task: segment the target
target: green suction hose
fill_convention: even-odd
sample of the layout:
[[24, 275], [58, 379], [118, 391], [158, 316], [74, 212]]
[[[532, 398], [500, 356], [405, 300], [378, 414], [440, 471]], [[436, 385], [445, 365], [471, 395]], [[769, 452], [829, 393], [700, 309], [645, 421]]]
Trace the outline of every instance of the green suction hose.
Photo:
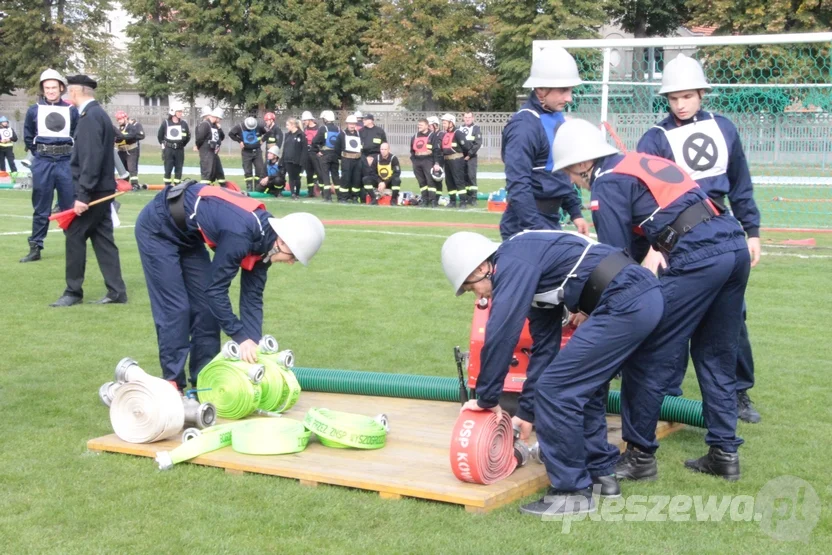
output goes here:
[[[415, 399], [454, 402], [459, 402], [459, 381], [454, 378], [329, 369], [294, 367], [293, 370], [303, 390], [331, 393], [410, 398]], [[701, 402], [683, 398], [666, 396], [662, 404], [660, 420], [681, 423], [701, 428], [705, 428]], [[608, 395], [607, 412], [611, 414], [620, 414], [621, 401], [619, 391], [611, 390]]]

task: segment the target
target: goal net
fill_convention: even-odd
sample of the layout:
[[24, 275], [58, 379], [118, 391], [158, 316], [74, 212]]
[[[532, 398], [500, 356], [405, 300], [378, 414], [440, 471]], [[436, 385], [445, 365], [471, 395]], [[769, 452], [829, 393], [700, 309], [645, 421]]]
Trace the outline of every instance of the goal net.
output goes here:
[[635, 149], [639, 139], [647, 130], [668, 114], [667, 100], [658, 94], [664, 65], [681, 53], [699, 60], [712, 87], [703, 100], [703, 109], [724, 115], [733, 121], [738, 129], [749, 164], [764, 228], [826, 230], [832, 228], [832, 33], [809, 34], [626, 39], [534, 41], [534, 51], [547, 44], [566, 47], [577, 60], [584, 84], [573, 91], [572, 114], [597, 123], [607, 122], [628, 149]]

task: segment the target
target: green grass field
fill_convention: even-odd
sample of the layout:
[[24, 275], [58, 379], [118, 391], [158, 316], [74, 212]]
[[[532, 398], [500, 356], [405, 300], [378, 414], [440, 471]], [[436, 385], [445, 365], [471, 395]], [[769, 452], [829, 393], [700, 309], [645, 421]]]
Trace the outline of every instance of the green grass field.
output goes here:
[[[543, 522], [518, 514], [515, 504], [486, 515], [470, 515], [457, 506], [415, 500], [383, 501], [374, 493], [327, 486], [309, 489], [292, 480], [254, 475], [233, 476], [220, 470], [184, 464], [162, 474], [150, 459], [86, 452], [85, 441], [111, 432], [108, 414], [97, 398], [98, 385], [110, 379], [116, 361], [130, 355], [151, 373], [159, 374], [155, 334], [132, 226], [150, 192], [122, 196], [122, 228], [116, 231], [130, 304], [49, 309], [64, 289], [64, 249], [62, 233], [49, 233], [42, 262], [20, 265], [31, 223], [30, 196], [24, 191], [0, 191], [0, 264], [4, 332], [0, 338], [0, 408], [4, 429], [0, 452], [0, 538], [5, 552], [118, 553], [319, 553], [493, 553], [700, 553], [723, 552], [756, 553], [828, 552], [832, 533], [832, 480], [828, 471], [832, 431], [828, 307], [832, 306], [829, 277], [832, 272], [832, 237], [816, 234], [817, 250], [780, 248], [773, 242], [808, 237], [793, 233], [766, 236], [762, 263], [753, 270], [748, 295], [749, 325], [756, 356], [758, 384], [751, 392], [764, 419], [759, 425], [740, 425], [743, 478], [737, 484], [687, 472], [682, 461], [705, 453], [702, 430], [688, 428], [665, 439], [659, 452], [660, 480], [647, 484], [623, 484], [623, 495], [756, 495], [768, 481], [783, 476], [798, 476], [810, 483], [824, 507], [807, 543], [779, 541], [767, 535], [757, 522], [592, 522], [575, 522], [565, 535], [560, 522]], [[455, 376], [451, 347], [467, 343], [472, 300], [454, 298], [439, 265], [439, 247], [454, 228], [371, 227], [329, 226], [325, 245], [310, 266], [274, 267], [266, 290], [265, 330], [295, 352], [299, 366]], [[268, 207], [277, 215], [304, 209], [327, 219], [354, 219], [497, 223], [499, 216], [485, 212], [328, 205], [313, 201], [268, 200]], [[105, 290], [92, 252], [88, 253], [86, 300], [101, 298]], [[699, 398], [695, 379], [689, 374], [685, 385], [686, 397]]]

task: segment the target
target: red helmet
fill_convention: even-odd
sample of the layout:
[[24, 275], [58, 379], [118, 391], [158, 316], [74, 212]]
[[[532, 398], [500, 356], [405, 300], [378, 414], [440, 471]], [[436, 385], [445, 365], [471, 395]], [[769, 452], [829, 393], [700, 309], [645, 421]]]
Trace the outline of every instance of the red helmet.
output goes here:
[[264, 119], [268, 121], [274, 121], [275, 119], [275, 114], [272, 112], [268, 112], [264, 115]]
[[115, 118], [118, 119], [126, 119], [128, 116], [126, 112], [121, 110], [115, 112]]

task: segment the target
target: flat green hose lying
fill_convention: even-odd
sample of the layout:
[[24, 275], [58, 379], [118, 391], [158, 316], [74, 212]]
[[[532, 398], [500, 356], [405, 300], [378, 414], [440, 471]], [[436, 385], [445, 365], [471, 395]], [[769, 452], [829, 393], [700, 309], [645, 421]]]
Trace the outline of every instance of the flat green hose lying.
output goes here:
[[[459, 402], [459, 381], [453, 378], [372, 372], [294, 367], [293, 370], [303, 390], [331, 393], [410, 398], [415, 399], [454, 402]], [[662, 404], [660, 419], [703, 428], [702, 402], [683, 398], [666, 396]], [[607, 412], [611, 414], [620, 414], [620, 391], [612, 390], [608, 393]]]

